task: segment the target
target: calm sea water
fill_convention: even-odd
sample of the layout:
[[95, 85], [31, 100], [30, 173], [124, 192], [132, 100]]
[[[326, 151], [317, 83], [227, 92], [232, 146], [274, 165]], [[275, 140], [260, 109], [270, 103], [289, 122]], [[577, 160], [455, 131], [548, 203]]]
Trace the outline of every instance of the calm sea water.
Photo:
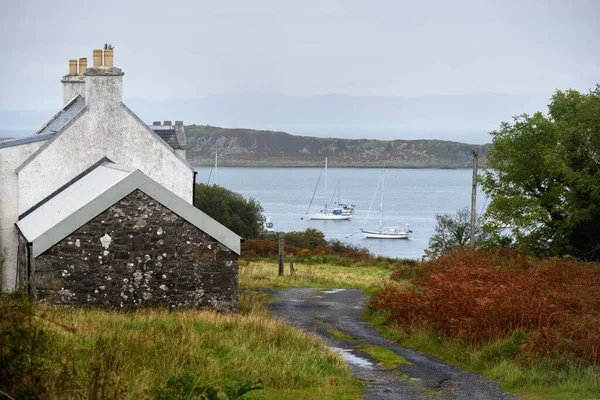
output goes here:
[[[323, 231], [327, 239], [336, 239], [366, 247], [374, 254], [395, 257], [420, 259], [428, 245], [429, 238], [433, 235], [436, 223], [435, 214], [454, 213], [457, 209], [470, 205], [472, 171], [468, 169], [449, 170], [427, 169], [386, 169], [385, 176], [384, 211], [383, 218], [385, 226], [403, 226], [409, 223], [413, 234], [409, 240], [365, 239], [359, 229], [364, 226], [374, 227], [378, 226], [379, 206], [379, 193], [376, 198], [367, 219], [368, 212], [382, 169], [368, 168], [328, 168], [328, 180], [327, 195], [330, 200], [339, 179], [341, 190], [340, 202], [356, 204], [355, 216], [349, 221], [326, 221], [310, 220], [305, 216], [322, 168], [279, 168], [219, 167], [217, 173], [209, 167], [198, 167], [197, 183], [207, 183], [210, 175], [210, 181], [249, 198], [254, 198], [263, 206], [265, 216], [270, 216], [277, 232], [302, 231], [309, 227]], [[322, 175], [310, 212], [318, 212], [325, 203], [324, 180]], [[485, 197], [479, 192], [477, 208], [480, 212], [486, 205]]]

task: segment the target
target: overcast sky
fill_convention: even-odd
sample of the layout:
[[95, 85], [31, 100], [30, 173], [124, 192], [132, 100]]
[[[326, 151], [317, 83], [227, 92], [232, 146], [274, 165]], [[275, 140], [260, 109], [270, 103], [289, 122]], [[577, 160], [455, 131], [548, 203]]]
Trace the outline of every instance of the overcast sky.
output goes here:
[[85, 2], [81, 0], [0, 0], [0, 61], [0, 109], [55, 109], [61, 105], [61, 77], [68, 72], [68, 58], [87, 57], [91, 65], [92, 51], [108, 41], [115, 46], [115, 65], [125, 71], [125, 96], [152, 99], [191, 98], [248, 91], [275, 92], [293, 95], [340, 93], [352, 95], [394, 95], [412, 97], [435, 94], [455, 94], [489, 92], [550, 95], [556, 89], [573, 88], [586, 91], [600, 81], [600, 0], [416, 0], [412, 1], [246, 0], [162, 0]]

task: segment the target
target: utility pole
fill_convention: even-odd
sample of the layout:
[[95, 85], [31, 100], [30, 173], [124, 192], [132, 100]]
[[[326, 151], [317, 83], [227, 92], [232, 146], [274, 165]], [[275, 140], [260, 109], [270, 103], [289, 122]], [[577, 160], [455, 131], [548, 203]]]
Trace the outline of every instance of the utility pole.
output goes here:
[[473, 151], [473, 165], [472, 188], [471, 210], [470, 217], [470, 246], [473, 250], [475, 247], [475, 236], [476, 214], [476, 205], [477, 183], [477, 160], [478, 156], [476, 151]]
[[278, 272], [278, 276], [284, 276], [284, 233], [280, 231], [279, 236], [279, 261]]

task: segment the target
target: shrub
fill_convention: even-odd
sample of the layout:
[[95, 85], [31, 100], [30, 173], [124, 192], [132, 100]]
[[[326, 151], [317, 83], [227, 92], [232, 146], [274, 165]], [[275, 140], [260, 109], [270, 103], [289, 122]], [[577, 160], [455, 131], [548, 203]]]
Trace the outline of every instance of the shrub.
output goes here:
[[0, 299], [0, 390], [17, 398], [33, 398], [44, 397], [45, 391], [45, 378], [44, 361], [48, 352], [48, 344], [45, 333], [37, 324], [33, 314], [32, 305], [28, 298], [20, 294], [1, 294]]
[[196, 190], [194, 200], [194, 205], [199, 209], [219, 222], [240, 236], [246, 238], [257, 237], [263, 230], [263, 225], [265, 220], [262, 214], [263, 209], [259, 202], [252, 198], [246, 199], [239, 194], [216, 185], [196, 184]]
[[[453, 214], [436, 215], [437, 222], [434, 235], [429, 239], [428, 249], [425, 250], [424, 257], [429, 259], [438, 257], [443, 254], [453, 251], [469, 244], [471, 232], [471, 228], [470, 224], [471, 212], [467, 206], [458, 210]], [[475, 241], [479, 244], [487, 240], [489, 235], [484, 230], [478, 220], [474, 230]]]
[[[309, 228], [304, 231], [286, 233], [284, 237], [285, 245], [285, 254], [288, 255], [292, 254], [300, 258], [309, 257], [330, 257], [339, 262], [345, 263], [339, 259], [350, 260], [356, 262], [363, 260], [367, 260], [371, 261], [376, 259], [369, 252], [366, 248], [334, 239], [327, 241], [323, 232], [312, 228]], [[242, 254], [246, 257], [277, 257], [279, 249], [278, 240], [280, 234], [267, 232], [259, 237], [261, 238], [245, 240], [242, 244]], [[325, 262], [330, 261], [326, 259]]]
[[[594, 364], [600, 363], [600, 268], [598, 264], [584, 263], [566, 259], [555, 259], [540, 261], [527, 258], [511, 250], [502, 249], [498, 250], [462, 250], [442, 256], [416, 269], [408, 281], [408, 288], [400, 289], [396, 286], [389, 285], [374, 296], [371, 305], [389, 313], [390, 319], [408, 328], [415, 327], [433, 330], [443, 335], [472, 343], [479, 344], [493, 340], [509, 338], [517, 332], [524, 332], [528, 337], [519, 345], [522, 350], [535, 357], [558, 356]], [[405, 269], [399, 269], [395, 277], [411, 275]]]
[[315, 250], [319, 245], [325, 245], [328, 243], [325, 239], [324, 233], [316, 229], [312, 228], [308, 228], [302, 232], [292, 232], [286, 233], [285, 237], [285, 241], [286, 245], [303, 249]]

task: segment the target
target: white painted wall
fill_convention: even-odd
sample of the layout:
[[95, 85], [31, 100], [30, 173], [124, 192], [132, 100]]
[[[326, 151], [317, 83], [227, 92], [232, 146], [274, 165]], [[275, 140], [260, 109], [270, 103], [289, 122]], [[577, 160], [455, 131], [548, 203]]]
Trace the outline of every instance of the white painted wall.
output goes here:
[[85, 85], [84, 76], [80, 75], [67, 75], [63, 77], [62, 81], [63, 85], [63, 107], [65, 106], [78, 95], [85, 96]]
[[101, 104], [90, 105], [57, 137], [34, 158], [20, 170], [18, 183], [19, 201], [19, 214], [27, 210], [102, 158], [107, 157], [114, 162], [138, 169], [189, 203], [192, 203], [193, 185], [193, 170], [176, 154], [172, 148], [163, 142], [141, 121], [132, 115], [118, 102], [105, 102]]
[[0, 148], [0, 251], [3, 251], [6, 259], [1, 272], [1, 278], [2, 284], [0, 289], [4, 292], [14, 290], [16, 281], [18, 240], [18, 234], [15, 225], [18, 219], [18, 177], [15, 170], [19, 165], [45, 143], [45, 141], [40, 141], [4, 148]]

